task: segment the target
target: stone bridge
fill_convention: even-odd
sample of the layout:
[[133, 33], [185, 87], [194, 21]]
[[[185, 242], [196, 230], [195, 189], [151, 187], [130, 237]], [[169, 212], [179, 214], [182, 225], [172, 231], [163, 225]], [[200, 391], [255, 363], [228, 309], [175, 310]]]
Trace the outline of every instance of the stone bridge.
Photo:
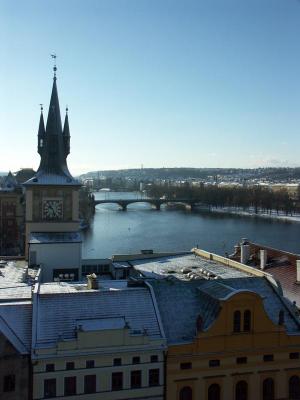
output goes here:
[[147, 203], [157, 210], [160, 210], [162, 204], [183, 204], [187, 207], [192, 210], [196, 206], [204, 204], [197, 200], [183, 199], [163, 199], [149, 198], [144, 199], [112, 199], [98, 200], [94, 200], [94, 206], [101, 204], [115, 204], [119, 205], [122, 210], [126, 212], [128, 204], [139, 203]]

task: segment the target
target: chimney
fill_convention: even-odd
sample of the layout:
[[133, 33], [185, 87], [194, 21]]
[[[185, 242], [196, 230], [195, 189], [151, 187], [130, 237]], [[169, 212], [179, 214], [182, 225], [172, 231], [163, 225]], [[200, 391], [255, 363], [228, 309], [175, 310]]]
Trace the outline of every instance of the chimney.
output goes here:
[[296, 260], [296, 266], [297, 276], [296, 274], [297, 278], [296, 279], [297, 283], [300, 283], [300, 260]]
[[241, 248], [241, 261], [239, 261], [243, 264], [246, 264], [248, 262], [250, 255], [250, 246], [248, 240], [249, 239], [243, 238], [240, 246]]
[[93, 274], [87, 275], [87, 285], [88, 289], [92, 289], [97, 290], [99, 287], [97, 279], [97, 276], [94, 272]]
[[267, 250], [261, 249], [260, 252], [260, 269], [263, 270], [265, 269], [267, 261]]

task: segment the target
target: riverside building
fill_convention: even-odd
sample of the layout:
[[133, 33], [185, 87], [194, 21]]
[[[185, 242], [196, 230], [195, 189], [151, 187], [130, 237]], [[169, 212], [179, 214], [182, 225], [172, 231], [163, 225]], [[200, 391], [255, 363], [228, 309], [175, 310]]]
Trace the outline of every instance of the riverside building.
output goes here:
[[52, 90], [46, 126], [44, 125], [43, 110], [41, 111], [38, 134], [38, 152], [41, 158], [39, 167], [35, 175], [24, 183], [26, 199], [26, 257], [31, 266], [38, 265], [42, 266], [42, 281], [63, 280], [78, 280], [81, 276], [81, 236], [79, 230], [79, 189], [81, 185], [69, 172], [67, 164], [67, 157], [70, 152], [70, 134], [68, 116], [68, 109], [65, 116], [64, 127], [62, 126], [56, 80], [56, 67], [54, 67], [54, 74]]
[[198, 249], [194, 249], [194, 254], [143, 259], [133, 255], [127, 260], [133, 269], [132, 273], [138, 274], [148, 280], [153, 289], [167, 340], [168, 350], [166, 360], [166, 400], [188, 400], [198, 399], [213, 400], [221, 400], [233, 399], [237, 400], [300, 399], [300, 328], [299, 311], [293, 303], [283, 296], [280, 284], [268, 273]]

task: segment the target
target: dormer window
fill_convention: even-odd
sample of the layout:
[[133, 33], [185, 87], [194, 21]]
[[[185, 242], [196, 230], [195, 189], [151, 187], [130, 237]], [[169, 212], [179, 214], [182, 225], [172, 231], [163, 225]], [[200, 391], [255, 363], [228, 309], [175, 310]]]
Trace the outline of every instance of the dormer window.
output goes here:
[[251, 330], [251, 311], [248, 309], [243, 312], [239, 311], [241, 310], [236, 310], [233, 315], [233, 332], [237, 333], [240, 332], [250, 332]]
[[39, 147], [43, 147], [43, 139], [40, 139], [39, 145], [41, 146]]

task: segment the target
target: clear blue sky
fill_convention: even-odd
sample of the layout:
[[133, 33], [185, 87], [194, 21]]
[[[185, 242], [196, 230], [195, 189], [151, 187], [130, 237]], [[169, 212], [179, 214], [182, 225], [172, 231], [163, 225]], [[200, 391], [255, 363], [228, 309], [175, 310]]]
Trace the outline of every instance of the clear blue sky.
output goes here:
[[0, 114], [1, 146], [0, 171], [15, 170], [21, 167], [37, 167], [40, 159], [36, 151], [39, 113], [39, 103], [43, 103], [47, 114], [52, 82], [52, 64], [50, 53], [57, 52], [59, 98], [62, 110], [67, 103], [69, 107], [71, 138], [70, 170], [75, 174], [91, 170], [104, 169], [147, 167], [223, 167], [300, 166], [300, 2], [295, 0], [58, 0], [0, 0], [0, 41], [1, 55], [0, 78]]

